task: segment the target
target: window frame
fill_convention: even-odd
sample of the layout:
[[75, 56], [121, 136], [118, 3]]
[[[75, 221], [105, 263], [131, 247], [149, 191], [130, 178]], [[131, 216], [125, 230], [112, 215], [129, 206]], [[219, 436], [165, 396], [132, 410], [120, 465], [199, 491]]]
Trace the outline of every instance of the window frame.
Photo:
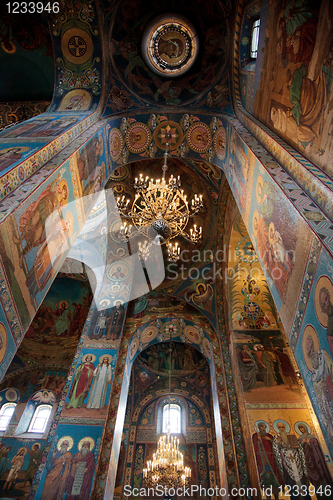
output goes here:
[[0, 433], [5, 433], [9, 425], [13, 415], [16, 409], [17, 403], [15, 402], [5, 402], [0, 409], [0, 424], [1, 426], [1, 420], [4, 415], [5, 411], [9, 408], [13, 408], [13, 412], [12, 412], [5, 428], [2, 428], [0, 427]]
[[[52, 405], [46, 404], [42, 404], [38, 406], [37, 406], [29, 424], [28, 428], [26, 432], [29, 433], [40, 434], [44, 434], [50, 419], [52, 411]], [[34, 429], [34, 426], [40, 412], [48, 407], [49, 411], [49, 414], [45, 422], [43, 429]]]
[[[162, 408], [162, 434], [166, 434], [170, 431], [170, 434], [181, 434], [182, 430], [182, 407], [177, 403], [165, 403]], [[170, 407], [170, 421], [171, 419], [171, 411], [177, 409], [178, 415], [178, 423], [177, 430], [173, 430], [171, 427], [171, 421], [170, 424], [170, 430], [167, 429], [167, 425], [168, 423], [167, 421], [168, 417], [164, 417], [168, 414], [169, 410], [169, 405]]]
[[[255, 19], [252, 22], [250, 34], [249, 50], [249, 54], [250, 60], [256, 60], [258, 57], [259, 42], [260, 28], [260, 17]], [[256, 46], [254, 50], [253, 48], [254, 44], [254, 40], [256, 42]]]

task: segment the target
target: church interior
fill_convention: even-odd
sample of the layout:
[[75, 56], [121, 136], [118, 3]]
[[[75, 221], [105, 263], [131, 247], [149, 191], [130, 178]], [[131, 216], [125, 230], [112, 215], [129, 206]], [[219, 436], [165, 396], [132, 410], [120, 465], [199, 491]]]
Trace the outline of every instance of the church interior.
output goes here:
[[280, 500], [333, 498], [333, 137], [333, 30], [333, 3], [329, 0], [66, 0], [42, 2], [1, 2], [0, 16], [0, 498], [11, 500], [132, 500], [138, 498], [174, 500], [189, 498]]

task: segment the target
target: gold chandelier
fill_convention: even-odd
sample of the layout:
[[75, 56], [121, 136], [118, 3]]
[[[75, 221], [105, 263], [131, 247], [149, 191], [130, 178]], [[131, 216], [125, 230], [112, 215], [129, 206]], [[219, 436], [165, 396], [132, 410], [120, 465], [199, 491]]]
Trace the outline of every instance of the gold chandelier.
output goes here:
[[183, 455], [179, 450], [179, 440], [175, 436], [171, 436], [169, 432], [166, 436], [161, 436], [157, 444], [157, 449], [153, 456], [153, 460], [147, 462], [147, 467], [143, 469], [143, 478], [148, 486], [153, 486], [159, 484], [165, 486], [174, 487], [186, 485], [186, 484], [191, 476], [191, 469], [188, 467], [184, 467]]
[[177, 261], [181, 250], [177, 242], [172, 244], [171, 240], [179, 235], [191, 243], [196, 244], [202, 240], [202, 228], [194, 224], [189, 233], [185, 231], [189, 220], [204, 209], [202, 195], [194, 194], [190, 204], [184, 191], [180, 189], [181, 183], [180, 176], [176, 177], [171, 176], [167, 182], [165, 178], [167, 167], [168, 148], [171, 135], [169, 126], [166, 126], [166, 151], [164, 155], [164, 163], [162, 167], [163, 174], [161, 179], [153, 180], [140, 174], [139, 178], [135, 178], [134, 187], [136, 192], [133, 204], [129, 207], [130, 199], [125, 200], [125, 196], [118, 197], [116, 201], [118, 210], [122, 218], [128, 219], [130, 223], [124, 222], [120, 229], [120, 237], [125, 241], [139, 234], [147, 239], [139, 243], [139, 254], [144, 260], [148, 257], [151, 244], [167, 245], [168, 260]]

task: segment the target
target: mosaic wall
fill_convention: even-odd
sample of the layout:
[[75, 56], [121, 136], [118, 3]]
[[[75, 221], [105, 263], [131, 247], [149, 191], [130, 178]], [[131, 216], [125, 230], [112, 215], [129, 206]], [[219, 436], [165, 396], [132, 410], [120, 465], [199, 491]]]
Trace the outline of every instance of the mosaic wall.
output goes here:
[[[321, 373], [328, 373], [331, 357], [327, 342], [329, 329], [330, 299], [329, 286], [320, 285], [324, 282], [329, 285], [331, 264], [331, 213], [332, 185], [329, 168], [330, 144], [326, 129], [330, 123], [331, 64], [330, 60], [331, 40], [325, 25], [332, 16], [331, 5], [325, 1], [310, 8], [308, 2], [299, 2], [295, 10], [289, 13], [290, 3], [283, 10], [276, 2], [263, 2], [261, 35], [259, 56], [257, 63], [258, 85], [255, 89], [256, 95], [254, 112], [268, 127], [249, 116], [242, 107], [240, 99], [240, 80], [235, 57], [234, 80], [236, 115], [253, 135], [251, 139], [243, 136], [287, 197], [297, 208], [317, 237], [308, 241], [307, 264], [298, 275], [302, 286], [297, 293], [298, 299], [291, 323], [285, 320], [280, 308], [280, 314], [314, 408], [331, 454], [332, 450], [330, 426], [326, 415], [332, 399], [329, 388], [330, 374], [325, 382]], [[261, 210], [266, 207], [261, 203], [257, 213], [253, 212], [252, 234], [250, 220], [248, 228], [252, 242], [257, 239], [257, 250], [259, 250], [258, 233], [261, 219], [267, 217]], [[236, 22], [245, 22], [242, 13], [242, 2], [240, 2]], [[236, 37], [233, 52], [237, 52], [242, 40]], [[274, 159], [272, 163], [261, 145], [273, 155]], [[264, 199], [270, 198], [269, 189], [263, 189]], [[275, 302], [279, 306], [275, 293], [268, 280]], [[301, 20], [297, 15], [300, 11], [305, 13]], [[327, 319], [318, 322], [318, 314]], [[315, 163], [302, 156], [298, 151], [302, 152]], [[282, 169], [275, 164], [276, 160], [282, 165]], [[311, 121], [305, 122], [305, 116], [309, 116]], [[310, 358], [311, 354], [315, 360], [313, 366]], [[271, 129], [276, 130], [279, 135], [274, 134]], [[299, 183], [296, 187], [293, 178]], [[241, 128], [236, 127], [242, 135]], [[256, 195], [258, 200], [258, 183]], [[310, 95], [316, 87], [316, 92]], [[279, 137], [284, 137], [288, 143]]]
[[[257, 467], [261, 489], [272, 485], [276, 493], [289, 475], [293, 479], [293, 473], [286, 471], [291, 466], [286, 453], [289, 443], [293, 443], [298, 470], [304, 484], [308, 478], [315, 488], [328, 486], [332, 484], [331, 476], [333, 465], [330, 453], [330, 445], [324, 426], [321, 433], [314, 410], [329, 432], [329, 424], [323, 408], [317, 411], [316, 405], [325, 407], [327, 416], [330, 402], [326, 387], [320, 382], [311, 384], [308, 373], [304, 369], [304, 360], [313, 375], [313, 380], [317, 380], [314, 368], [318, 359], [318, 353], [326, 352], [325, 362], [328, 369], [331, 358], [326, 351], [320, 349], [318, 337], [313, 326], [308, 325], [303, 334], [303, 352], [294, 351], [304, 379], [304, 385], [300, 376], [286, 336], [276, 312], [273, 301], [265, 280], [260, 273], [260, 269], [253, 246], [249, 254], [249, 237], [245, 228], [241, 223], [239, 214], [234, 201], [230, 201], [227, 210], [229, 225], [225, 236], [230, 238], [229, 261], [229, 322], [236, 364], [238, 368], [239, 378], [240, 398], [244, 400], [243, 425], [248, 425]], [[321, 313], [323, 319], [328, 316], [320, 308], [319, 299], [320, 289], [322, 304], [326, 295], [326, 287], [317, 289], [317, 316]], [[242, 264], [244, 276], [257, 277], [251, 280], [245, 279], [241, 274], [235, 275], [235, 260]], [[318, 469], [313, 468], [312, 453], [316, 453], [318, 457]], [[261, 310], [268, 307], [269, 314], [263, 315]], [[275, 330], [270, 323], [270, 314], [274, 319]], [[251, 283], [251, 297], [247, 294]], [[314, 353], [309, 349], [315, 345]], [[317, 398], [313, 398], [314, 392]]]

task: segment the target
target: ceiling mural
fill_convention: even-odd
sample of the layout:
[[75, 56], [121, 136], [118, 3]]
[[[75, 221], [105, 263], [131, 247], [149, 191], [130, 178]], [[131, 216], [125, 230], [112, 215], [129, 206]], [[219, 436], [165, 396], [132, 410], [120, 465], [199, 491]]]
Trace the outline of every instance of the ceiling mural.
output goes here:
[[[110, 44], [111, 48], [112, 74], [109, 103], [115, 112], [138, 106], [143, 108], [146, 104], [175, 106], [182, 104], [194, 103], [210, 107], [231, 110], [227, 74], [227, 59], [229, 43], [229, 19], [232, 14], [232, 8], [229, 3], [215, 2], [177, 2], [168, 4], [169, 12], [177, 11], [183, 21], [171, 32], [166, 29], [169, 18], [174, 20], [174, 16], [165, 13], [164, 7], [158, 2], [137, 2], [134, 6], [129, 0], [121, 3], [116, 12], [112, 11], [112, 27]], [[150, 42], [154, 47], [154, 53], [158, 54], [156, 64], [150, 62]], [[184, 65], [186, 70], [179, 76], [174, 74], [174, 68]], [[195, 62], [195, 51], [200, 55]], [[160, 33], [159, 22], [164, 31]], [[194, 35], [188, 39], [186, 33]], [[153, 29], [157, 29], [156, 36]]]

